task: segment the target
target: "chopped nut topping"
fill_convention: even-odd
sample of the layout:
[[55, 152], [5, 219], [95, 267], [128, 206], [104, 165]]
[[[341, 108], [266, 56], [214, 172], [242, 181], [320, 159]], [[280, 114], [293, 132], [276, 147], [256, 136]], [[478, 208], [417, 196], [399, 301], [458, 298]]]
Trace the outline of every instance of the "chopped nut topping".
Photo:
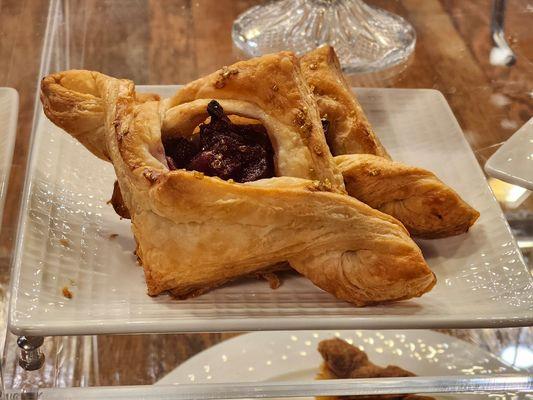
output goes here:
[[219, 74], [219, 76], [216, 82], [215, 83], [215, 87], [220, 89], [224, 87], [225, 85], [226, 80], [232, 76], [238, 74], [239, 71], [235, 68], [230, 68], [226, 66], [223, 66]]
[[318, 181], [313, 181], [312, 184], [312, 188], [311, 186], [310, 190], [315, 191], [319, 191], [320, 189], [320, 182]]
[[302, 125], [305, 121], [305, 114], [303, 110], [298, 109], [296, 112], [295, 121], [298, 125]]
[[309, 69], [314, 70], [316, 70], [318, 67], [316, 63], [311, 63], [313, 64], [309, 64]]
[[143, 176], [147, 179], [152, 183], [156, 182], [160, 175], [160, 174], [152, 170], [146, 168], [143, 172]]
[[204, 174], [202, 172], [194, 171], [193, 172], [193, 176], [198, 179], [202, 179], [204, 178]]
[[322, 188], [321, 190], [327, 191], [331, 191], [332, 189], [332, 185], [329, 179], [325, 178], [323, 182], [321, 182], [322, 186]]
[[309, 187], [309, 190], [314, 191], [327, 191], [329, 192], [333, 190], [332, 184], [331, 184], [330, 180], [326, 178], [322, 181], [313, 181], [311, 187]]
[[304, 135], [303, 137], [307, 137], [311, 136], [311, 129], [312, 125], [310, 121], [307, 119], [306, 108], [307, 107], [303, 107], [303, 109], [297, 109], [294, 121], [299, 127], [299, 129], [303, 131]]

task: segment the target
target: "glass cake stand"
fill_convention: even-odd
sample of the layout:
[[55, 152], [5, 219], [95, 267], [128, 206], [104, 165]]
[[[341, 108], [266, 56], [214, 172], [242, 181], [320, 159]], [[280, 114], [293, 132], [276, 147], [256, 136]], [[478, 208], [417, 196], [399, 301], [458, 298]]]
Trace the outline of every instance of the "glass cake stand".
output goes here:
[[328, 44], [335, 47], [344, 71], [351, 73], [367, 73], [386, 69], [406, 61], [415, 48], [416, 34], [411, 24], [402, 17], [381, 9], [369, 6], [361, 0], [280, 0], [251, 8], [240, 15], [234, 22], [232, 32], [233, 41], [238, 48], [251, 57], [283, 50], [290, 50], [299, 54], [304, 53], [324, 44]]

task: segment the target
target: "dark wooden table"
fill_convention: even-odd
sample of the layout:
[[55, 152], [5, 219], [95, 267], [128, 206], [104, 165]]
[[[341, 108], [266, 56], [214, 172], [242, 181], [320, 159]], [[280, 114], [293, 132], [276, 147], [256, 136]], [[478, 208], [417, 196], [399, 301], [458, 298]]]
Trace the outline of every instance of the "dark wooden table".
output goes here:
[[[479, 161], [483, 163], [494, 150], [533, 115], [533, 4], [527, 0], [509, 0], [506, 21], [507, 37], [519, 60], [513, 67], [494, 67], [489, 62], [489, 30], [491, 2], [487, 0], [408, 0], [394, 1], [377, 0], [368, 2], [402, 15], [414, 25], [418, 38], [414, 56], [407, 66], [391, 73], [349, 77], [353, 86], [363, 86], [438, 89], [445, 95]], [[107, 74], [130, 78], [138, 84], [171, 84], [187, 82], [237, 60], [239, 56], [232, 47], [230, 28], [236, 16], [257, 2], [250, 0], [106, 0], [64, 0], [63, 7], [69, 31], [67, 45], [70, 67], [99, 70]], [[16, 367], [14, 337], [8, 334], [4, 378], [7, 386], [20, 387], [25, 383], [52, 386], [150, 384], [190, 356], [234, 334], [210, 334], [114, 336], [49, 338], [46, 342], [47, 366], [40, 371], [29, 374]], [[0, 296], [5, 302], [30, 137], [49, 0], [0, 0], [0, 86], [15, 87], [21, 95], [17, 137], [0, 237]], [[506, 344], [532, 343], [531, 330], [525, 329], [453, 331], [448, 332], [497, 352]], [[521, 208], [527, 212], [533, 210], [531, 197]]]

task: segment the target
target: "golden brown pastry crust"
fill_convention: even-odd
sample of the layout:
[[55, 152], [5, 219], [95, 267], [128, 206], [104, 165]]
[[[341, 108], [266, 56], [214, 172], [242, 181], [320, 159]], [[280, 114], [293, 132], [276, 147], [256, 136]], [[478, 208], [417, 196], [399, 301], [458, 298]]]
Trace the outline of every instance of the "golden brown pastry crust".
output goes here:
[[478, 212], [461, 199], [458, 194], [442, 182], [431, 172], [392, 161], [372, 129], [359, 103], [342, 75], [338, 60], [333, 49], [329, 46], [324, 46], [306, 54], [301, 58], [305, 78], [312, 87], [322, 117], [326, 117], [330, 123], [328, 131], [328, 143], [343, 174], [348, 193], [369, 205], [399, 219], [406, 227], [411, 235], [423, 238], [441, 238], [464, 233], [473, 225], [479, 216]]
[[343, 174], [347, 190], [350, 195], [379, 210], [396, 218], [401, 221], [413, 236], [429, 239], [440, 238], [465, 233], [472, 226], [479, 216], [478, 212], [461, 199], [458, 194], [442, 182], [432, 173], [421, 168], [413, 167], [369, 154], [336, 156], [335, 160]]
[[311, 88], [318, 105], [321, 116], [327, 119], [330, 123], [328, 141], [333, 155], [348, 154], [375, 154], [386, 158], [390, 158], [371, 126], [363, 110], [341, 72], [339, 61], [332, 47], [328, 46], [323, 46], [305, 54], [301, 58], [302, 71], [307, 82]]
[[[343, 182], [320, 132], [318, 111], [299, 71], [297, 59], [288, 52], [239, 63], [186, 86], [173, 97], [162, 101], [138, 98], [132, 82], [86, 71], [67, 71], [47, 77], [42, 82], [42, 99], [46, 115], [55, 123], [73, 135], [97, 155], [112, 160], [123, 199], [131, 215], [132, 228], [137, 244], [137, 254], [144, 268], [149, 294], [155, 295], [169, 290], [178, 298], [198, 294], [238, 277], [269, 271], [273, 264], [288, 260], [292, 266], [322, 288], [357, 306], [418, 296], [431, 289], [436, 279], [423, 259], [421, 252], [398, 221], [344, 194]], [[195, 127], [189, 121], [205, 117], [205, 103], [214, 97], [229, 112], [263, 121], [277, 153], [276, 170], [278, 177], [240, 184], [186, 170], [171, 171], [167, 168], [161, 135], [189, 135]], [[92, 114], [83, 104], [105, 105]], [[290, 140], [293, 157], [280, 145]], [[188, 125], [189, 131], [181, 129]]]

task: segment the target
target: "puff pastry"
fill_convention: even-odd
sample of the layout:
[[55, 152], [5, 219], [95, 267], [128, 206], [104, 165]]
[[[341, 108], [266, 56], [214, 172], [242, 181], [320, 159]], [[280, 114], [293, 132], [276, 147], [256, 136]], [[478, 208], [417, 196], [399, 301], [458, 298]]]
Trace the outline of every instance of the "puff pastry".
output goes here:
[[303, 55], [300, 60], [303, 74], [315, 97], [321, 115], [328, 120], [329, 124], [327, 135], [329, 145], [333, 155], [348, 154], [372, 154], [387, 158], [390, 157], [371, 126], [361, 106], [349, 86], [341, 71], [340, 64], [334, 50], [331, 46], [323, 46]]
[[[319, 343], [318, 350], [324, 361], [320, 369], [317, 379], [346, 379], [369, 378], [400, 377], [409, 377], [416, 375], [395, 365], [389, 365], [386, 367], [381, 367], [374, 364], [369, 360], [367, 354], [358, 348], [339, 338], [332, 338], [334, 339], [324, 340]], [[352, 396], [336, 397], [318, 397], [317, 400], [358, 399], [368, 399], [377, 400], [381, 399], [394, 400], [433, 400], [432, 397], [419, 396], [410, 394], [401, 394], [397, 395]]]
[[313, 92], [319, 107], [321, 116], [326, 118], [330, 122], [327, 130], [328, 143], [343, 174], [348, 193], [374, 208], [393, 216], [402, 222], [413, 236], [424, 238], [440, 238], [465, 233], [472, 226], [479, 216], [478, 212], [461, 199], [455, 191], [441, 181], [432, 173], [422, 169], [391, 161], [390, 157], [372, 129], [359, 103], [342, 75], [333, 47], [323, 46], [303, 56], [301, 60], [303, 73]]
[[[137, 95], [133, 82], [88, 71], [67, 71], [45, 77], [42, 82], [41, 98], [47, 118], [76, 138], [97, 156], [113, 163], [123, 201], [131, 217], [132, 230], [137, 244], [137, 255], [144, 269], [149, 295], [157, 295], [166, 291], [181, 298], [197, 295], [238, 277], [270, 271], [280, 262], [286, 261], [322, 289], [358, 306], [419, 296], [431, 289], [435, 283], [435, 277], [425, 262], [420, 251], [400, 222], [345, 194], [344, 182], [325, 141], [316, 104], [302, 76], [297, 58], [291, 53], [283, 52], [233, 64], [185, 86], [169, 99]], [[206, 108], [213, 99], [228, 113], [260, 121], [266, 129], [274, 150], [275, 177], [244, 183], [238, 183], [184, 169], [170, 170], [162, 140], [194, 136], [196, 126], [207, 117]]]
[[335, 160], [343, 174], [347, 191], [354, 197], [375, 208], [400, 220], [413, 236], [430, 239], [445, 237], [461, 234], [468, 231], [480, 214], [462, 200], [458, 194], [442, 182], [432, 173], [424, 169], [410, 166], [381, 157], [368, 154], [336, 156]]

